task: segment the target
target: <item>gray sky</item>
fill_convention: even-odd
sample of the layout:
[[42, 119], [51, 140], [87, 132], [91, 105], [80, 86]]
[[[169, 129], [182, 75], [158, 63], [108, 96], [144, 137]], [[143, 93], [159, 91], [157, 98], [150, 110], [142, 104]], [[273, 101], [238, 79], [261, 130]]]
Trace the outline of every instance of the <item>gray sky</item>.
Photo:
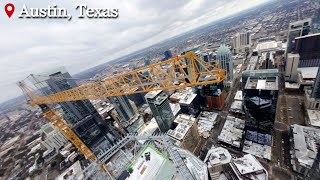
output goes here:
[[[1, 56], [0, 63], [0, 102], [7, 100], [21, 94], [20, 90], [15, 83], [32, 73], [36, 74], [56, 66], [65, 66], [71, 74], [77, 73], [89, 68], [129, 53], [151, 45], [171, 37], [216, 20], [262, 3], [269, 0], [163, 0], [159, 1], [149, 0], [111, 0], [105, 1], [97, 0], [83, 1], [85, 0], [69, 1], [58, 0], [54, 1], [58, 6], [66, 8], [73, 17], [71, 21], [64, 19], [18, 19], [22, 5], [26, 4], [28, 8], [44, 8], [49, 5], [53, 5], [53, 1], [35, 0], [31, 2], [18, 0], [14, 2], [15, 8], [15, 12], [10, 20], [3, 10], [6, 2], [1, 1], [0, 6], [2, 9], [0, 12], [0, 52]], [[119, 17], [115, 19], [78, 19], [77, 16], [79, 12], [75, 10], [75, 4], [86, 4], [92, 8], [119, 8]]]

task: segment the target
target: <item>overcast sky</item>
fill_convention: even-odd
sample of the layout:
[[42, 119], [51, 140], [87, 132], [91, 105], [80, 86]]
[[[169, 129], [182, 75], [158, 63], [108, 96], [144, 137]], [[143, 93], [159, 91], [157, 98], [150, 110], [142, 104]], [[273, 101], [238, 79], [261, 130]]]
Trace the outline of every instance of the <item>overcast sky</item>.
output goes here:
[[[129, 53], [151, 45], [171, 37], [216, 20], [260, 4], [268, 0], [163, 0], [159, 1], [149, 0], [110, 0], [106, 1], [96, 0], [85, 1], [81, 0], [73, 1], [66, 1], [58, 0], [54, 1], [59, 7], [65, 7], [72, 16], [71, 22], [66, 19], [18, 19], [23, 3], [29, 8], [44, 8], [53, 4], [53, 1], [36, 0], [30, 2], [18, 0], [14, 2], [15, 8], [15, 12], [10, 20], [2, 9], [7, 2], [1, 1], [0, 20], [0, 102], [7, 100], [21, 94], [20, 90], [15, 83], [32, 73], [36, 74], [56, 66], [65, 66], [68, 71], [72, 74], [77, 73], [89, 68]], [[119, 8], [119, 17], [115, 19], [77, 19], [78, 11], [74, 10], [77, 3], [87, 4], [90, 8]]]

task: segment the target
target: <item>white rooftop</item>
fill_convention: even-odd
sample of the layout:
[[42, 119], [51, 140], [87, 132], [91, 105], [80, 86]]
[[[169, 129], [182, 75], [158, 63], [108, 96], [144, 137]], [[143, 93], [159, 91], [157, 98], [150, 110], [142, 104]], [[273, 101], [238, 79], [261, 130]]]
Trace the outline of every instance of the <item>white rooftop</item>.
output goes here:
[[271, 160], [271, 146], [263, 145], [247, 140], [245, 140], [243, 150], [243, 152], [254, 155], [255, 156], [266, 159]]
[[196, 97], [198, 95], [192, 92], [192, 88], [188, 87], [189, 88], [185, 88], [183, 91], [179, 92], [176, 92], [170, 96], [170, 98], [177, 99], [180, 104], [190, 104]]
[[270, 90], [278, 90], [278, 80], [277, 76], [275, 79], [259, 79], [251, 78], [249, 77], [246, 84], [245, 89], [253, 89]]
[[303, 79], [314, 79], [316, 78], [319, 67], [305, 67], [303, 68], [299, 68], [296, 70], [300, 72]]
[[149, 98], [152, 99], [156, 97], [156, 96], [162, 92], [162, 90], [155, 90], [157, 91], [152, 91], [148, 92], [145, 96], [145, 98]]
[[242, 91], [243, 90], [238, 90], [236, 93], [236, 94], [234, 98], [234, 100], [237, 100], [242, 101], [243, 100]]
[[235, 100], [237, 101], [232, 102], [230, 109], [232, 111], [242, 113], [242, 101]]
[[145, 126], [139, 134], [140, 135], [146, 134], [150, 134], [150, 135], [155, 131], [156, 131], [157, 128], [158, 130], [158, 125], [155, 119], [156, 118], [152, 118], [148, 124], [149, 125]]
[[208, 151], [206, 156], [204, 160], [205, 163], [207, 163], [208, 167], [213, 167], [218, 165], [222, 165], [225, 164], [230, 163], [231, 159], [232, 159], [231, 155], [227, 149], [220, 147], [216, 147], [218, 148], [212, 148]]
[[311, 125], [316, 127], [320, 127], [320, 110], [312, 110], [308, 109], [307, 111], [310, 122]]
[[266, 42], [263, 42], [258, 44], [256, 48], [258, 51], [263, 51], [272, 50], [278, 48], [278, 43], [275, 41], [270, 41]]
[[268, 175], [266, 170], [254, 156], [250, 154], [247, 154], [240, 158], [233, 160], [233, 163], [237, 169], [240, 174], [245, 176], [249, 178], [249, 179], [268, 180]]
[[218, 135], [218, 140], [225, 143], [229, 144], [235, 147], [240, 147], [240, 144], [244, 130], [243, 130], [245, 125], [245, 121], [234, 117], [232, 116], [227, 116], [225, 123], [221, 132], [219, 136]]
[[171, 137], [180, 141], [184, 138], [190, 128], [192, 127], [193, 123], [195, 123], [196, 119], [195, 118], [188, 115], [182, 114], [181, 114], [177, 116], [177, 117], [174, 121], [175, 123], [179, 123], [178, 124], [174, 130], [168, 130], [167, 134]]
[[218, 114], [213, 112], [211, 112], [203, 111], [198, 117], [198, 129], [199, 133], [202, 137], [206, 138], [210, 135], [209, 133], [213, 127], [216, 122], [216, 121]]
[[288, 89], [299, 89], [299, 84], [295, 83], [293, 83], [285, 82], [285, 88]]
[[313, 163], [317, 153], [317, 148], [318, 148], [316, 143], [320, 141], [320, 129], [319, 129], [312, 127], [308, 127], [295, 124], [292, 127], [293, 137], [295, 149], [294, 154], [295, 157], [302, 166], [304, 166], [311, 167]]

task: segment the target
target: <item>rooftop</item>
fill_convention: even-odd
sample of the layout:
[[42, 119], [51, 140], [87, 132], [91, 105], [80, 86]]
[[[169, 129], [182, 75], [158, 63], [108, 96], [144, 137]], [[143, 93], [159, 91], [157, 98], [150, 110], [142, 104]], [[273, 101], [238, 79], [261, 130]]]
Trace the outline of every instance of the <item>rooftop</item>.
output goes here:
[[208, 168], [229, 163], [230, 163], [232, 158], [231, 155], [227, 149], [220, 147], [216, 147], [218, 148], [212, 148], [208, 151], [206, 156], [204, 160], [205, 164], [206, 162], [208, 166]]
[[199, 133], [202, 137], [206, 138], [210, 135], [209, 131], [210, 132], [216, 122], [216, 121], [218, 114], [214, 112], [210, 112], [204, 111], [198, 116], [198, 129]]
[[262, 79], [258, 79], [249, 77], [246, 84], [245, 89], [250, 89], [273, 90], [278, 90], [278, 79], [277, 77], [273, 78]]
[[274, 77], [278, 75], [279, 71], [278, 69], [261, 69], [257, 70], [247, 70], [242, 72], [243, 77], [244, 76], [253, 77]]
[[60, 180], [71, 179], [75, 178], [75, 175], [79, 173], [81, 173], [82, 169], [80, 163], [80, 161], [76, 161], [76, 162], [62, 173], [56, 178], [56, 180]]
[[309, 119], [311, 126], [320, 127], [320, 110], [312, 110], [308, 109], [307, 111]]
[[303, 79], [314, 79], [316, 78], [319, 67], [306, 67], [302, 68], [298, 68], [297, 71], [300, 72]]
[[181, 114], [173, 121], [178, 124], [174, 130], [170, 129], [171, 130], [168, 130], [167, 134], [171, 137], [180, 141], [184, 138], [190, 128], [192, 127], [193, 123], [195, 123], [196, 119], [195, 118], [188, 115], [182, 114]]
[[245, 121], [241, 119], [236, 118], [232, 116], [227, 116], [226, 121], [220, 134], [218, 137], [218, 140], [222, 142], [226, 143], [239, 148], [240, 146], [241, 141], [243, 133], [244, 133]]
[[243, 150], [243, 152], [254, 155], [255, 156], [266, 159], [271, 160], [271, 146], [263, 145], [256, 143], [251, 141], [245, 140]]
[[247, 154], [242, 157], [234, 160], [233, 161], [234, 166], [231, 167], [238, 169], [237, 170], [237, 172], [244, 176], [245, 176], [250, 179], [267, 180], [268, 178], [268, 174], [266, 170], [265, 169], [255, 157], [250, 154]]
[[238, 90], [236, 93], [235, 98], [234, 96], [234, 100], [237, 100], [242, 101], [243, 99], [242, 94], [242, 90]]
[[275, 41], [270, 41], [266, 42], [263, 42], [258, 44], [256, 48], [258, 51], [265, 51], [272, 50], [278, 48], [278, 43]]
[[[129, 165], [128, 169], [132, 169], [132, 173], [130, 175], [127, 179], [128, 180], [134, 180], [138, 179], [143, 180], [156, 179], [160, 179], [167, 176], [169, 177], [173, 177], [176, 171], [175, 166], [174, 168], [173, 163], [168, 160], [168, 158], [150, 146], [146, 146], [140, 154], [136, 158], [133, 162], [133, 163]], [[148, 153], [150, 158], [149, 160], [146, 158]], [[165, 169], [165, 171], [162, 170]]]
[[294, 150], [294, 155], [300, 165], [307, 167], [311, 167], [313, 163], [317, 153], [318, 144], [320, 144], [320, 129], [319, 129], [312, 127], [308, 127], [295, 124], [293, 125], [292, 126], [293, 137], [294, 143], [295, 148], [294, 146], [295, 152]]
[[114, 154], [116, 155], [114, 155], [109, 159], [107, 164], [106, 167], [109, 172], [111, 172], [114, 177], [119, 177], [124, 170], [127, 165], [131, 163], [130, 160], [133, 159], [133, 155], [131, 151], [130, 153], [130, 150], [124, 149], [121, 151], [119, 151]]
[[230, 111], [239, 113], [243, 113], [242, 108], [242, 101], [235, 100], [237, 101], [232, 102], [230, 109]]
[[[181, 180], [182, 178], [175, 167], [172, 161], [167, 157], [157, 150], [148, 144], [136, 157], [133, 161], [127, 168], [133, 170], [126, 179], [129, 180], [134, 180], [138, 179], [141, 180], [160, 179], [164, 179]], [[193, 154], [188, 151], [178, 148], [174, 147], [177, 151], [177, 152], [182, 158], [184, 162], [188, 168], [190, 172], [194, 177], [196, 179], [208, 180], [207, 165], [199, 159]]]
[[285, 88], [288, 89], [299, 89], [299, 84], [295, 83], [293, 83], [285, 82]]
[[145, 96], [146, 100], [148, 97], [148, 99], [152, 99], [156, 97], [156, 96], [162, 92], [162, 90], [158, 90], [156, 91], [152, 91], [148, 92]]
[[198, 95], [192, 92], [192, 88], [187, 88], [185, 89], [184, 90], [180, 92], [176, 92], [170, 96], [170, 99], [173, 99], [177, 101], [181, 104], [191, 104], [191, 103], [196, 97]]

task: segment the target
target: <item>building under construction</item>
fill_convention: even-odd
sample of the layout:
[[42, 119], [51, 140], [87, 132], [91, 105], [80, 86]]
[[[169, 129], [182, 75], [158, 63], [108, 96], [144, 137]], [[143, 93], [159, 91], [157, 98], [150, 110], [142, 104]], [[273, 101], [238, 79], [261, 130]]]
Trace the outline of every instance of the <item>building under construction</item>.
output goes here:
[[199, 179], [208, 180], [207, 165], [193, 154], [189, 151], [176, 147], [168, 136], [164, 134], [155, 134], [148, 136], [138, 136], [133, 134], [129, 134], [119, 141], [112, 147], [98, 156], [98, 157], [107, 171], [101, 172], [94, 163], [90, 164], [87, 168], [77, 173], [74, 177], [77, 179], [125, 179], [134, 180], [138, 179], [142, 180], [159, 179], [170, 179], [175, 180], [188, 179]]

